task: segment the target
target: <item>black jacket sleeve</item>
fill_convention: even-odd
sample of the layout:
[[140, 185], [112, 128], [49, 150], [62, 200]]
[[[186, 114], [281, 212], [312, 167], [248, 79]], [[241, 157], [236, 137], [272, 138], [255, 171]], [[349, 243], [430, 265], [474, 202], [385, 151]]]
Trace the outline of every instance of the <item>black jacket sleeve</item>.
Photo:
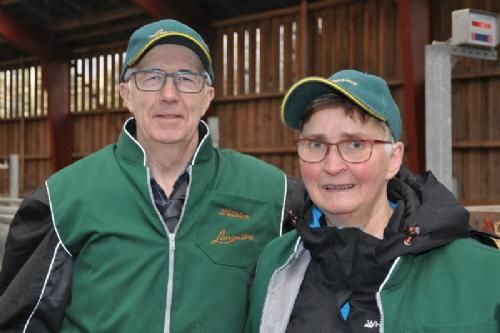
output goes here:
[[10, 228], [7, 238], [4, 258], [0, 275], [0, 332], [21, 332], [26, 328], [25, 332], [58, 332], [63, 319], [64, 311], [69, 300], [73, 259], [66, 251], [62, 245], [54, 229], [47, 191], [45, 187], [39, 187], [24, 200], [15, 216]]
[[307, 197], [306, 189], [302, 181], [296, 178], [291, 176], [287, 176], [287, 191], [286, 195], [284, 216], [283, 227], [283, 234], [294, 229], [295, 227], [295, 222], [293, 219], [293, 217], [298, 215], [298, 213], [302, 208]]

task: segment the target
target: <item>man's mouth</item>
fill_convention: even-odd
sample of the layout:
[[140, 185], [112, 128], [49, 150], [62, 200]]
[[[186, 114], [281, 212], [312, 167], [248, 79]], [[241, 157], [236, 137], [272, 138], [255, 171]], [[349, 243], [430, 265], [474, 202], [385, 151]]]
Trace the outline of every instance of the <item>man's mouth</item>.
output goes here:
[[329, 191], [336, 191], [347, 190], [351, 189], [355, 186], [354, 184], [336, 185], [330, 184], [326, 184], [328, 185], [323, 185], [322, 188]]

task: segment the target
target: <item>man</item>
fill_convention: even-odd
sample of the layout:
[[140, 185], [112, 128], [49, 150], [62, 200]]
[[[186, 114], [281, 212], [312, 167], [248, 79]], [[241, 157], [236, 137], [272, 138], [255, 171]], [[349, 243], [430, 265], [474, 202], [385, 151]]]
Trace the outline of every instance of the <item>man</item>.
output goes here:
[[322, 332], [383, 332], [388, 333], [411, 332], [470, 332], [499, 333], [500, 309], [500, 289], [496, 286], [500, 271], [500, 251], [469, 238], [468, 213], [445, 187], [429, 172], [418, 178], [401, 166], [405, 146], [400, 142], [401, 126], [400, 114], [385, 81], [378, 77], [353, 70], [343, 70], [326, 79], [319, 77], [305, 78], [294, 85], [285, 96], [282, 105], [282, 120], [287, 126], [298, 130], [297, 148], [301, 173], [309, 198], [295, 216], [297, 229], [268, 244], [259, 258], [252, 290], [247, 332], [273, 333]]
[[43, 188], [39, 188], [24, 201], [11, 226], [0, 281], [0, 330], [12, 332], [231, 332], [243, 331], [248, 274], [261, 250], [267, 242], [281, 233], [287, 190], [287, 179], [281, 171], [257, 159], [228, 150], [213, 148], [207, 125], [201, 120], [214, 96], [212, 63], [208, 47], [198, 33], [182, 23], [172, 20], [163, 20], [139, 28], [130, 38], [120, 84], [120, 94], [133, 117], [125, 123], [117, 143], [89, 156], [51, 176]]

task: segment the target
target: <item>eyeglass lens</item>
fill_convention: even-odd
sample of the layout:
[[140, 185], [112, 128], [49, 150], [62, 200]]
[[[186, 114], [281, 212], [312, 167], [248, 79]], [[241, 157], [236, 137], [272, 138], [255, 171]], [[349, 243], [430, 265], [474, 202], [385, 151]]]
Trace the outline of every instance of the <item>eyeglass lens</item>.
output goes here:
[[191, 93], [196, 93], [202, 90], [205, 80], [205, 76], [202, 74], [186, 71], [180, 71], [173, 73], [168, 73], [161, 71], [146, 70], [134, 72], [135, 82], [138, 89], [145, 91], [158, 91], [162, 89], [166, 82], [167, 77], [172, 77], [175, 86], [180, 92]]
[[299, 156], [303, 161], [310, 162], [320, 162], [325, 158], [330, 149], [330, 146], [335, 146], [341, 158], [347, 162], [352, 163], [360, 163], [369, 159], [371, 155], [373, 144], [371, 141], [359, 140], [347, 140], [334, 143], [328, 143], [317, 140], [308, 140], [307, 139], [298, 141], [298, 152]]

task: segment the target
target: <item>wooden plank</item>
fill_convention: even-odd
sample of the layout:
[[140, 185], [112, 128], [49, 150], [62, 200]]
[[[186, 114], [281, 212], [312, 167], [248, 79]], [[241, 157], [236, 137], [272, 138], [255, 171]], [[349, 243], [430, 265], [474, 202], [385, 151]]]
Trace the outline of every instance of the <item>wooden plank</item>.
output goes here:
[[83, 58], [79, 58], [78, 60], [77, 58], [77, 73], [78, 79], [77, 92], [78, 104], [77, 111], [80, 112], [84, 112], [85, 110], [85, 100], [84, 91], [85, 87], [84, 70]]
[[110, 93], [110, 110], [113, 110], [117, 108], [117, 97], [118, 83], [116, 78], [117, 74], [118, 65], [115, 52], [111, 52], [110, 55], [111, 66], [110, 67], [110, 78], [109, 82], [110, 86], [109, 85]]
[[[223, 32], [219, 29], [215, 29], [215, 39], [214, 46], [211, 47], [211, 51], [213, 59], [213, 67], [215, 80], [213, 85], [215, 90], [215, 98], [217, 98], [223, 94], [224, 90], [223, 82], [224, 84], [223, 67]], [[210, 107], [208, 117], [215, 113], [213, 112], [214, 108]]]
[[283, 46], [284, 52], [283, 67], [283, 91], [287, 91], [293, 83], [296, 77], [298, 77], [296, 57], [297, 51], [296, 45], [293, 44], [294, 33], [293, 30], [293, 26], [296, 25], [297, 18], [293, 16], [282, 20], [284, 29], [283, 34]]
[[256, 60], [257, 62], [256, 55], [256, 33], [257, 25], [255, 24], [248, 25], [249, 41], [248, 47], [249, 53], [249, 66], [248, 70], [249, 76], [249, 87], [248, 92], [245, 96], [254, 96], [256, 92]]
[[[348, 54], [349, 62], [349, 68], [360, 69], [364, 71], [363, 64], [363, 55], [364, 53], [359, 50], [361, 45], [364, 38], [363, 33], [364, 28], [363, 27], [364, 22], [363, 17], [363, 5], [359, 3], [355, 3], [348, 6], [348, 24], [349, 34], [350, 38], [348, 38], [349, 42]], [[365, 52], [369, 52], [366, 49]]]
[[[330, 76], [332, 62], [336, 52], [332, 48], [332, 44], [333, 36], [335, 33], [332, 26], [333, 22], [333, 8], [329, 8], [327, 7], [320, 11], [318, 16], [315, 20], [311, 22], [312, 31], [316, 36], [318, 43], [315, 48], [318, 59], [317, 63], [319, 66], [315, 72], [320, 75], [326, 77]], [[319, 22], [321, 22], [321, 26], [319, 26]]]
[[379, 35], [379, 20], [383, 19], [378, 16], [378, 1], [369, 1], [364, 4], [363, 17], [363, 50], [364, 48], [363, 56], [363, 69], [370, 73], [378, 73], [378, 67], [377, 69], [378, 60], [380, 56], [378, 52], [379, 51], [378, 46], [380, 42], [380, 38], [384, 38]]
[[259, 135], [256, 122], [257, 121], [256, 119], [258, 111], [258, 102], [254, 100], [255, 101], [249, 101], [248, 104], [248, 113], [247, 118], [248, 124], [247, 126], [248, 128], [246, 140], [246, 147], [252, 147], [256, 146], [257, 142], [257, 139]]
[[226, 96], [234, 96], [234, 82], [235, 78], [234, 71], [234, 37], [232, 29], [225, 29], [226, 43], [226, 57], [227, 61], [226, 66], [226, 75], [227, 80], [226, 84], [227, 88], [226, 92]]
[[115, 97], [113, 109], [117, 109], [120, 108], [121, 99], [119, 93], [119, 89], [118, 89], [120, 81], [120, 72], [122, 61], [121, 53], [116, 52], [114, 55], [115, 66], [114, 77], [114, 81], [113, 85], [114, 89], [114, 99]]
[[246, 101], [257, 100], [268, 99], [281, 98], [284, 96], [284, 92], [274, 92], [270, 93], [252, 94], [250, 95], [228, 96], [216, 98], [213, 103], [219, 104], [234, 103], [232, 102]]
[[5, 112], [3, 117], [5, 118], [9, 118], [8, 113], [8, 105], [7, 101], [8, 91], [7, 87], [8, 71], [3, 71], [3, 96], [0, 96], [0, 98], [3, 98], [4, 112]]
[[214, 22], [212, 25], [217, 28], [225, 28], [229, 26], [233, 26], [239, 24], [244, 24], [268, 20], [280, 16], [285, 16], [295, 14], [299, 12], [299, 6], [292, 6], [290, 7], [268, 11], [260, 13], [248, 15], [239, 16], [236, 18], [227, 19]]
[[245, 86], [244, 82], [245, 78], [245, 39], [244, 34], [245, 36], [244, 27], [242, 26], [237, 26], [234, 32], [236, 33], [235, 41], [236, 57], [235, 62], [236, 66], [235, 77], [235, 95], [245, 95]]
[[300, 78], [307, 76], [311, 73], [311, 60], [313, 59], [310, 46], [310, 38], [309, 40], [310, 33], [309, 12], [308, 7], [307, 0], [301, 0], [300, 7], [299, 18], [297, 22], [298, 27], [297, 32], [297, 60], [299, 67], [298, 74]]
[[276, 47], [273, 43], [273, 34], [271, 22], [268, 20], [262, 22], [260, 28], [260, 86], [260, 92], [263, 93], [275, 92], [272, 88], [273, 74], [273, 68], [275, 65], [275, 53], [276, 55], [275, 48]]
[[103, 80], [104, 80], [103, 95], [103, 107], [107, 109], [111, 109], [110, 106], [109, 101], [110, 97], [109, 94], [110, 76], [111, 75], [110, 70], [108, 66], [108, 59], [109, 55], [108, 54], [104, 54], [102, 59], [104, 75]]
[[14, 98], [14, 92], [13, 94], [14, 88], [13, 79], [14, 75], [14, 71], [10, 70], [12, 71], [8, 71], [8, 80], [10, 85], [7, 90], [8, 97], [7, 112], [7, 117], [9, 118], [13, 118], [14, 116], [13, 110]]
[[[348, 15], [348, 10], [347, 6], [341, 6], [336, 8], [334, 12], [335, 19], [335, 26], [334, 43], [335, 47], [334, 50], [339, 50], [336, 54], [334, 66], [331, 70], [332, 73], [342, 69], [349, 68], [349, 61], [348, 56], [346, 50], [348, 50], [349, 44], [349, 36], [346, 36], [347, 19]], [[344, 51], [345, 52], [340, 52], [340, 50]]]
[[384, 37], [380, 39], [379, 50], [379, 56], [380, 54], [378, 69], [379, 67], [379, 75], [385, 78], [394, 77], [392, 74], [395, 61], [394, 53], [392, 47], [391, 47], [395, 39], [394, 34], [395, 27], [390, 20], [386, 19], [391, 16], [390, 15], [395, 13], [392, 10], [393, 6], [392, 1], [388, 0], [381, 0], [379, 8], [379, 17], [386, 18], [379, 21], [380, 27], [379, 26], [380, 36]]
[[488, 151], [488, 166], [486, 172], [487, 176], [488, 174], [486, 197], [481, 199], [485, 202], [489, 200], [493, 201], [500, 202], [500, 177], [498, 177], [498, 170], [500, 170], [500, 151]]
[[270, 57], [270, 61], [266, 67], [266, 72], [270, 73], [267, 83], [268, 87], [268, 91], [280, 91], [279, 87], [280, 69], [279, 65], [281, 60], [280, 57], [280, 29], [281, 23], [279, 17], [276, 17], [271, 20], [270, 32], [271, 36], [270, 42], [271, 44]]

